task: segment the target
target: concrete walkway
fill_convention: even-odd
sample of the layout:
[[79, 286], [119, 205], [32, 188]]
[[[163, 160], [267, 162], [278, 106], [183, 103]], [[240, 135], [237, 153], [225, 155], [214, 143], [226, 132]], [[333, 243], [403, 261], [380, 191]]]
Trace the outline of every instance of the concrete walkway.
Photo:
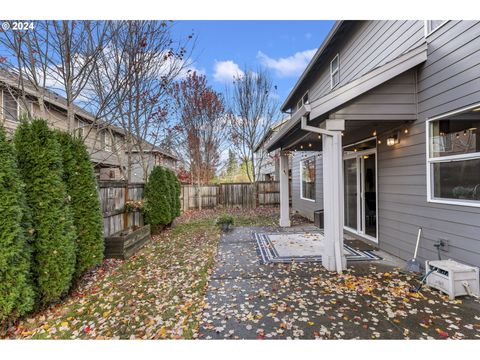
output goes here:
[[407, 290], [418, 283], [414, 277], [400, 273], [396, 267], [404, 263], [384, 253], [378, 252], [386, 260], [367, 262], [352, 262], [345, 273], [340, 275], [323, 270], [320, 263], [274, 264], [261, 265], [253, 238], [253, 232], [284, 231], [311, 231], [312, 227], [308, 225], [285, 229], [245, 227], [237, 228], [221, 237], [215, 269], [209, 281], [200, 330], [200, 339], [277, 339], [294, 338], [317, 339], [370, 339], [374, 338], [391, 339], [465, 338], [480, 339], [480, 301], [468, 298], [451, 302], [441, 293], [424, 287], [420, 294], [412, 294]]

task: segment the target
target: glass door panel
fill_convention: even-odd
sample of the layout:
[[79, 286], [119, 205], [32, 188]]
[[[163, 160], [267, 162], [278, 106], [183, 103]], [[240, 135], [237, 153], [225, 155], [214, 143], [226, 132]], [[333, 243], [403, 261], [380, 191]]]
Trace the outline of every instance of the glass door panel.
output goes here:
[[344, 202], [345, 222], [345, 226], [353, 229], [357, 229], [357, 198], [358, 194], [357, 185], [357, 161], [356, 157], [351, 159], [346, 159], [344, 162]]
[[368, 155], [364, 155], [362, 161], [363, 165], [362, 169], [363, 197], [363, 213], [364, 217], [363, 222], [363, 229], [365, 234], [375, 238], [377, 237], [376, 228], [377, 230], [376, 221], [377, 217], [376, 200], [376, 154], [370, 154]]

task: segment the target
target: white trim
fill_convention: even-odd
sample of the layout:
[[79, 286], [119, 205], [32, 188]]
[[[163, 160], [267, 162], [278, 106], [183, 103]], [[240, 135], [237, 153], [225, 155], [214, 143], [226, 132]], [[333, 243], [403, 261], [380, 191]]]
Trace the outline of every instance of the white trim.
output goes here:
[[425, 38], [426, 38], [434, 33], [441, 28], [451, 20], [446, 20], [441, 23], [441, 24], [431, 31], [429, 31], [429, 22], [433, 20], [425, 20], [424, 23], [424, 34]]
[[427, 202], [432, 203], [473, 207], [480, 207], [480, 201], [476, 200], [461, 200], [442, 198], [437, 198], [433, 196], [433, 185], [432, 187], [433, 177], [431, 169], [434, 163], [448, 162], [463, 161], [476, 159], [480, 159], [480, 152], [464, 154], [444, 156], [445, 157], [437, 157], [431, 158], [430, 155], [431, 150], [430, 147], [430, 126], [431, 122], [447, 118], [453, 115], [459, 114], [480, 107], [480, 102], [466, 107], [435, 116], [431, 118], [427, 118], [425, 123], [426, 129], [425, 133], [426, 139], [426, 174], [427, 196]]
[[[339, 54], [337, 53], [330, 63], [330, 77], [331, 89], [335, 88], [340, 82], [340, 73], [339, 75], [340, 65]], [[333, 76], [338, 73], [338, 83], [334, 85], [333, 82]], [[337, 60], [337, 67], [334, 71], [332, 68], [332, 65], [335, 60], [336, 58]]]
[[[309, 156], [305, 158], [300, 160], [299, 164], [300, 168], [300, 199], [312, 202], [316, 202], [317, 179], [316, 174], [317, 168], [316, 159], [316, 155], [312, 155], [314, 156]], [[303, 168], [302, 166], [304, 161], [310, 160], [313, 159], [314, 169], [314, 179], [315, 191], [314, 198], [312, 199], [303, 197]]]
[[[347, 154], [344, 153], [343, 160], [356, 159], [357, 173], [357, 229], [345, 226], [343, 228], [357, 235], [377, 244], [379, 243], [379, 230], [378, 189], [378, 144], [375, 140], [375, 147], [361, 151]], [[375, 155], [375, 176], [376, 208], [376, 238], [365, 233], [365, 218], [364, 214], [365, 210], [364, 185], [362, 179], [364, 164], [363, 155]], [[376, 141], [377, 137], [371, 137], [355, 143], [344, 146], [343, 148], [375, 139]], [[360, 230], [359, 232], [359, 226], [361, 224]]]

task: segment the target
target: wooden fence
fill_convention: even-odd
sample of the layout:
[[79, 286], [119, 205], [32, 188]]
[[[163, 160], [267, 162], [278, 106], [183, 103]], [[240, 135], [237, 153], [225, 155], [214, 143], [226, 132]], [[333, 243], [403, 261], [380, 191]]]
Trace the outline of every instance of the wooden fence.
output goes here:
[[181, 198], [182, 210], [196, 209], [200, 208], [200, 203], [202, 208], [213, 208], [218, 206], [231, 207], [252, 208], [257, 206], [274, 205], [279, 205], [279, 182], [259, 182], [255, 183], [228, 183], [216, 185], [206, 185], [198, 187], [194, 185], [182, 185]]
[[[256, 184], [248, 183], [231, 183], [215, 185], [206, 185], [198, 187], [193, 185], [182, 185], [181, 190], [181, 207], [182, 211], [199, 208], [201, 202], [201, 208], [230, 207], [252, 208], [257, 206], [274, 205], [279, 205], [279, 182], [257, 182]], [[144, 183], [134, 183], [128, 184], [124, 181], [99, 181], [98, 186], [99, 196], [103, 213], [104, 231], [104, 237], [109, 236], [124, 229], [127, 221], [129, 226], [144, 226], [144, 220], [140, 211], [125, 213], [124, 208], [125, 200], [139, 200], [143, 199]]]
[[104, 231], [104, 236], [106, 237], [124, 229], [126, 223], [128, 220], [128, 226], [143, 226], [144, 222], [143, 217], [140, 211], [128, 212], [128, 213], [124, 211], [125, 200], [141, 200], [143, 197], [144, 183], [131, 183], [129, 184], [125, 181], [99, 181], [98, 186], [99, 196], [103, 213]]

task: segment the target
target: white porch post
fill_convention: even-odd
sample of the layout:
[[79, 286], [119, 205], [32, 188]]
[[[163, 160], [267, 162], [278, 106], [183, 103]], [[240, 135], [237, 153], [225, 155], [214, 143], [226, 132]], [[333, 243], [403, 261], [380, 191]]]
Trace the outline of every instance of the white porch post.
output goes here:
[[344, 120], [326, 120], [323, 124], [325, 130], [329, 131], [329, 134], [322, 134], [323, 150], [323, 175], [324, 213], [324, 252], [322, 255], [322, 264], [328, 271], [336, 271], [340, 274], [346, 267], [346, 259], [343, 250], [344, 203], [343, 170], [343, 154], [341, 133], [344, 128]]
[[282, 227], [290, 227], [289, 208], [289, 178], [288, 159], [288, 155], [281, 152], [279, 162], [280, 167], [279, 169], [280, 191], [280, 216], [279, 225]]

